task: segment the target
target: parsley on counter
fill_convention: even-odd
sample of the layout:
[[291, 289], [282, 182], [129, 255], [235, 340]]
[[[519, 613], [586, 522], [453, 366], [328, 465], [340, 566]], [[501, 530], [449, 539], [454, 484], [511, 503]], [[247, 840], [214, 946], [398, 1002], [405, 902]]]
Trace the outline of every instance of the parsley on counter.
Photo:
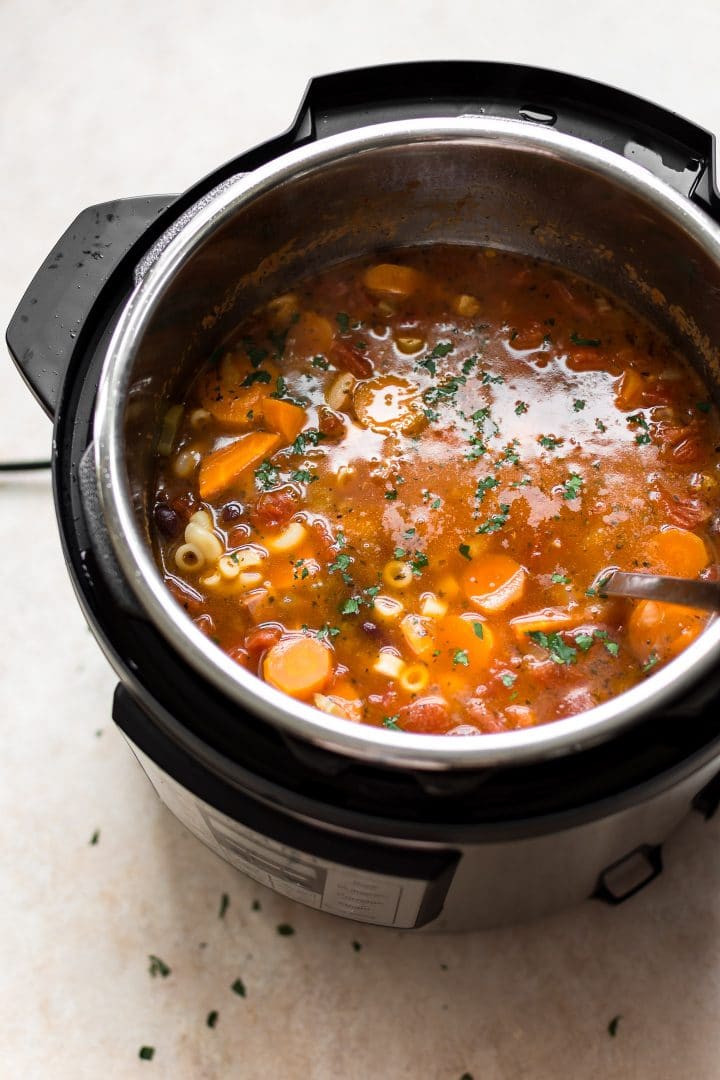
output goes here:
[[278, 935], [283, 936], [290, 936], [294, 935], [295, 931], [293, 926], [289, 924], [285, 923], [280, 923], [276, 928]]
[[168, 977], [171, 973], [171, 968], [160, 958], [150, 953], [148, 957], [150, 963], [148, 971], [152, 977], [159, 975], [163, 978]]
[[155, 1052], [155, 1048], [150, 1046], [142, 1046], [139, 1051], [138, 1057], [142, 1060], [152, 1060], [154, 1056]]
[[246, 997], [246, 989], [242, 979], [238, 977], [231, 986], [231, 991], [238, 995], [242, 997]]
[[92, 847], [98, 843], [100, 836], [100, 830], [95, 830], [92, 835], [89, 843]]
[[223, 919], [228, 909], [230, 902], [230, 896], [226, 893], [222, 893], [218, 914], [218, 918]]
[[206, 1020], [206, 1024], [208, 1028], [215, 1028], [219, 1017], [219, 1014], [217, 1010], [213, 1010], [208, 1013]]
[[616, 1037], [620, 1020], [622, 1019], [621, 1015], [617, 1015], [609, 1021], [607, 1031], [608, 1029], [608, 1034], [612, 1037]]

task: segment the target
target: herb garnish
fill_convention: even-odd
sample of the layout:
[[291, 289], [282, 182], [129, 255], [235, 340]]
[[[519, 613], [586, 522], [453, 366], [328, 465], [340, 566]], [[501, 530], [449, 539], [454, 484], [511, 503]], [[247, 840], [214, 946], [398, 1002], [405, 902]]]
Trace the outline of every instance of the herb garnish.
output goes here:
[[398, 723], [399, 714], [396, 714], [392, 716], [384, 716], [382, 722], [383, 726], [389, 729], [394, 730], [400, 731], [402, 729]]
[[482, 502], [489, 491], [499, 486], [499, 480], [495, 477], [487, 477], [479, 479], [475, 493], [475, 499]]
[[467, 651], [463, 649], [456, 649], [452, 656], [452, 664], [467, 667], [469, 666], [469, 657]]
[[299, 469], [290, 474], [290, 479], [296, 482], [307, 483], [311, 483], [317, 481], [319, 478], [317, 474], [312, 473], [306, 469]]
[[142, 1060], [152, 1060], [155, 1052], [155, 1048], [150, 1046], [142, 1046], [139, 1051], [138, 1057]]
[[565, 643], [560, 634], [556, 632], [549, 634], [539, 631], [531, 631], [526, 635], [536, 644], [548, 651], [552, 660], [556, 663], [562, 665], [569, 665], [576, 663], [577, 650]]
[[242, 997], [246, 997], [246, 989], [244, 984], [241, 978], [237, 978], [232, 984], [231, 989], [237, 995]]
[[575, 399], [573, 402], [573, 410], [576, 412], [582, 411], [586, 405], [586, 401], [583, 399]]
[[575, 332], [570, 334], [570, 340], [574, 345], [586, 347], [601, 347], [601, 340], [596, 338], [586, 338], [579, 335]]
[[257, 486], [262, 490], [269, 490], [277, 484], [280, 476], [279, 469], [275, 466], [266, 458], [259, 467], [255, 471], [254, 475]]
[[582, 490], [583, 479], [580, 475], [573, 473], [565, 482], [563, 486], [562, 495], [563, 499], [569, 501], [578, 498]]
[[570, 584], [570, 578], [566, 575], [558, 573], [553, 573], [551, 576], [551, 582], [554, 584]]
[[207, 1027], [211, 1028], [215, 1028], [219, 1017], [219, 1014], [217, 1010], [213, 1010], [208, 1013], [206, 1020]]
[[470, 546], [467, 544], [460, 544], [458, 548], [459, 553], [466, 559], [470, 561], [472, 557], [470, 550]]
[[483, 640], [484, 636], [483, 624], [477, 621], [472, 621], [473, 630], [475, 635], [478, 639]]
[[230, 897], [227, 893], [223, 893], [221, 898], [218, 915], [219, 919], [223, 919], [228, 909], [230, 901]]
[[516, 674], [506, 672], [501, 675], [501, 680], [504, 686], [510, 689], [514, 684], [517, 678]]
[[97, 844], [99, 840], [100, 834], [100, 830], [95, 830], [93, 833], [89, 842], [89, 844], [93, 846]]
[[396, 489], [391, 489], [385, 492], [384, 497], [387, 501], [394, 501], [398, 498], [398, 493]]
[[171, 973], [171, 968], [160, 958], [150, 953], [148, 957], [150, 963], [148, 971], [153, 978], [159, 975], [163, 978], [168, 977]]
[[659, 661], [659, 657], [653, 650], [650, 654], [646, 663], [641, 668], [643, 674], [649, 673]]
[[616, 1037], [617, 1032], [620, 1020], [622, 1019], [621, 1015], [617, 1015], [612, 1018], [608, 1024], [608, 1034], [612, 1037]]
[[285, 923], [280, 923], [276, 928], [278, 935], [283, 936], [290, 936], [294, 935], [295, 931], [293, 926], [289, 924]]
[[500, 503], [500, 513], [492, 515], [485, 523], [476, 529], [476, 533], [481, 534], [491, 534], [501, 529], [506, 523], [508, 519], [510, 510], [510, 505]]
[[251, 371], [241, 382], [241, 387], [249, 387], [256, 383], [268, 384], [271, 380], [271, 376], [269, 372], [263, 369]]
[[317, 447], [320, 441], [324, 439], [325, 435], [317, 429], [309, 428], [299, 433], [295, 440], [290, 447], [290, 452], [294, 455], [299, 455], [305, 452], [307, 446]]
[[329, 362], [323, 355], [319, 354], [312, 358], [311, 362], [312, 366], [322, 370], [328, 370], [329, 366]]
[[527, 403], [523, 401], [518, 401], [515, 406], [515, 414], [519, 416], [527, 413], [529, 407]]
[[538, 441], [542, 447], [549, 450], [553, 450], [563, 443], [563, 438], [557, 438], [553, 436], [542, 435], [538, 437]]

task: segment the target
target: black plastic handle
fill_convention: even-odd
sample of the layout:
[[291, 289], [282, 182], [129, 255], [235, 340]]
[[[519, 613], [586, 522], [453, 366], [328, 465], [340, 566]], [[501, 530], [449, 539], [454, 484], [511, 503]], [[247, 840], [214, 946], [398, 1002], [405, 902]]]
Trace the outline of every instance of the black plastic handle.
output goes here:
[[121, 266], [135, 243], [164, 210], [174, 201], [175, 196], [165, 195], [112, 201], [88, 208], [79, 215], [51, 251], [24, 294], [7, 330], [7, 345], [18, 368], [35, 397], [48, 415], [53, 416], [65, 375], [82, 338], [88, 331], [88, 319], [101, 293]]
[[469, 61], [432, 61], [386, 65], [317, 77], [310, 82], [300, 113], [317, 138], [365, 125], [394, 120], [439, 116], [480, 115], [518, 119], [551, 127], [600, 145], [640, 164], [686, 196], [692, 197], [715, 215], [720, 214], [720, 201], [713, 185], [714, 138], [709, 132], [668, 110], [629, 93], [581, 77], [545, 69], [512, 64]]

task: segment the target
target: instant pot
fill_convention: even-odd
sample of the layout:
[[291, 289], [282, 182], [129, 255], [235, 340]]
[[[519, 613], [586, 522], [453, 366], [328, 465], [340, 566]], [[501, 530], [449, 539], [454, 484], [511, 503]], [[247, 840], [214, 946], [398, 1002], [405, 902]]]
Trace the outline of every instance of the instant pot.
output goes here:
[[349, 723], [289, 699], [236, 665], [195, 626], [161, 581], [149, 544], [152, 463], [162, 414], [242, 315], [307, 273], [365, 252], [434, 242], [483, 244], [542, 257], [609, 288], [664, 329], [698, 367], [715, 395], [720, 382], [720, 203], [714, 182], [713, 137], [675, 114], [606, 86], [554, 72], [505, 64], [436, 62], [370, 68], [313, 79], [289, 131], [232, 160], [182, 194], [112, 201], [84, 210], [53, 248], [22, 299], [8, 330], [8, 346], [25, 380], [54, 423], [53, 470], [55, 503], [67, 566], [86, 618], [118, 676], [112, 714], [163, 802], [204, 843], [257, 882], [319, 910], [354, 920], [399, 928], [469, 929], [530, 918], [588, 897], [619, 905], [662, 872], [662, 842], [692, 806], [710, 817], [720, 798], [720, 621], [646, 683], [588, 712], [535, 729], [472, 737], [414, 735]]

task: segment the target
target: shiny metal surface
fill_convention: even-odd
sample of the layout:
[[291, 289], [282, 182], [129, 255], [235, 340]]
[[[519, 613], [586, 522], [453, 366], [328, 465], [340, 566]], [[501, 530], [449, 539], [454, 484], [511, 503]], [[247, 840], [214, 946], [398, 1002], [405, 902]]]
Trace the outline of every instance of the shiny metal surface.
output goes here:
[[293, 152], [229, 184], [194, 214], [147, 268], [129, 300], [110, 344], [98, 395], [95, 428], [97, 474], [102, 507], [117, 559], [141, 607], [178, 653], [240, 707], [250, 709], [284, 731], [338, 752], [399, 767], [450, 769], [527, 762], [570, 752], [608, 738], [652, 710], [660, 710], [710, 674], [720, 660], [720, 624], [715, 623], [682, 654], [642, 685], [586, 713], [542, 727], [503, 734], [466, 738], [401, 734], [346, 722], [289, 699], [237, 666], [191, 623], [163, 585], [149, 546], [147, 484], [160, 414], [242, 315], [299, 276], [342, 259], [393, 246], [439, 242], [487, 244], [546, 258], [596, 281], [651, 317], [681, 343], [714, 388], [720, 372], [720, 231], [707, 215], [642, 167], [600, 147], [521, 121], [469, 117], [383, 124], [322, 140]]
[[608, 574], [602, 574], [597, 588], [600, 596], [622, 596], [678, 604], [713, 612], [720, 611], [720, 582], [677, 578], [664, 575], [633, 573], [614, 570]]

